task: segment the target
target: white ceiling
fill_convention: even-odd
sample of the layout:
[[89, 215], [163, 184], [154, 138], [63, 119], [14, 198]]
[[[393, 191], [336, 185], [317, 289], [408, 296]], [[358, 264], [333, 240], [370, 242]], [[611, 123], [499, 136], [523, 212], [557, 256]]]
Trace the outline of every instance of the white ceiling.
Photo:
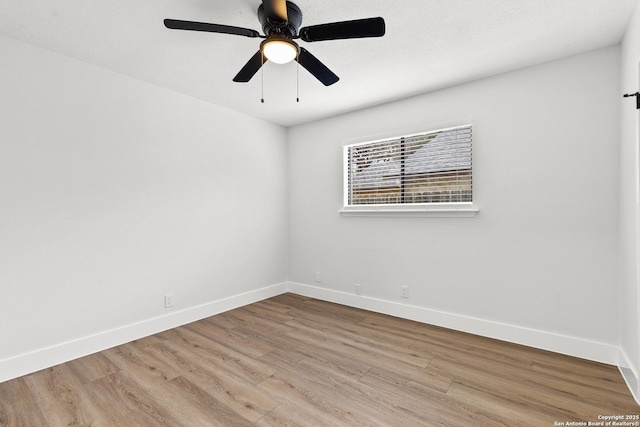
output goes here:
[[[277, 65], [269, 63], [248, 83], [233, 83], [232, 78], [258, 49], [261, 40], [237, 36], [165, 29], [163, 18], [209, 22], [262, 30], [256, 16], [259, 0], [0, 0], [0, 33], [104, 68], [283, 125], [290, 126], [390, 101], [487, 76], [618, 43], [621, 38], [637, 0], [408, 0], [393, 2], [378, 0], [295, 0], [303, 13], [303, 26], [346, 20], [382, 16], [386, 22], [386, 35], [381, 38], [300, 43], [336, 73], [342, 79], [331, 87], [324, 87], [303, 68], [297, 69], [296, 64]], [[296, 74], [299, 70], [300, 103], [296, 103]], [[264, 81], [264, 104], [260, 103], [262, 77]]]

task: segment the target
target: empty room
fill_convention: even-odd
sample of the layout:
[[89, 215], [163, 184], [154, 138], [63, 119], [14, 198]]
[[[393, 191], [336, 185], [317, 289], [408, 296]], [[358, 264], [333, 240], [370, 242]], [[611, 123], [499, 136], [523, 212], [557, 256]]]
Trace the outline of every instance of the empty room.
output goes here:
[[204, 0], [4, 0], [0, 12], [0, 426], [639, 426], [640, 416], [640, 8], [638, 0], [430, 1]]

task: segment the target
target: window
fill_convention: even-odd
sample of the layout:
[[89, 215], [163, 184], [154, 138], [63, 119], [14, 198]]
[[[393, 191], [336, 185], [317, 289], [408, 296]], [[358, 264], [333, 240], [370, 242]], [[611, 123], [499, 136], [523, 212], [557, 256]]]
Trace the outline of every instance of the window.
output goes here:
[[387, 207], [395, 208], [420, 207], [441, 207], [447, 204], [469, 205], [473, 202], [472, 169], [472, 125], [466, 125], [457, 127], [411, 135], [345, 146], [345, 210]]

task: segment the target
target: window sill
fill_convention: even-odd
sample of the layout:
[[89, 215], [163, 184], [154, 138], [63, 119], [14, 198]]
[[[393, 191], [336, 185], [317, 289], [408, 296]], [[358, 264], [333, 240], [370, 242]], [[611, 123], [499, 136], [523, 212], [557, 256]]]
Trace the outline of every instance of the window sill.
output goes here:
[[339, 211], [342, 216], [379, 217], [426, 217], [449, 218], [475, 217], [479, 210], [474, 204], [448, 204], [440, 206], [428, 205], [416, 205], [408, 207], [389, 206], [345, 207]]

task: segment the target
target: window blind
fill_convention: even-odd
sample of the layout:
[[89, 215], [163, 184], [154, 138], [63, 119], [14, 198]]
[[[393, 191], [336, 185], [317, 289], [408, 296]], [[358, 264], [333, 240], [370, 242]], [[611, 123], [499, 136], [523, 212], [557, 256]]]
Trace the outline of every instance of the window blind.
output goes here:
[[346, 163], [346, 201], [348, 206], [359, 205], [408, 204], [472, 202], [472, 125], [458, 127], [384, 140], [351, 145], [345, 147]]

